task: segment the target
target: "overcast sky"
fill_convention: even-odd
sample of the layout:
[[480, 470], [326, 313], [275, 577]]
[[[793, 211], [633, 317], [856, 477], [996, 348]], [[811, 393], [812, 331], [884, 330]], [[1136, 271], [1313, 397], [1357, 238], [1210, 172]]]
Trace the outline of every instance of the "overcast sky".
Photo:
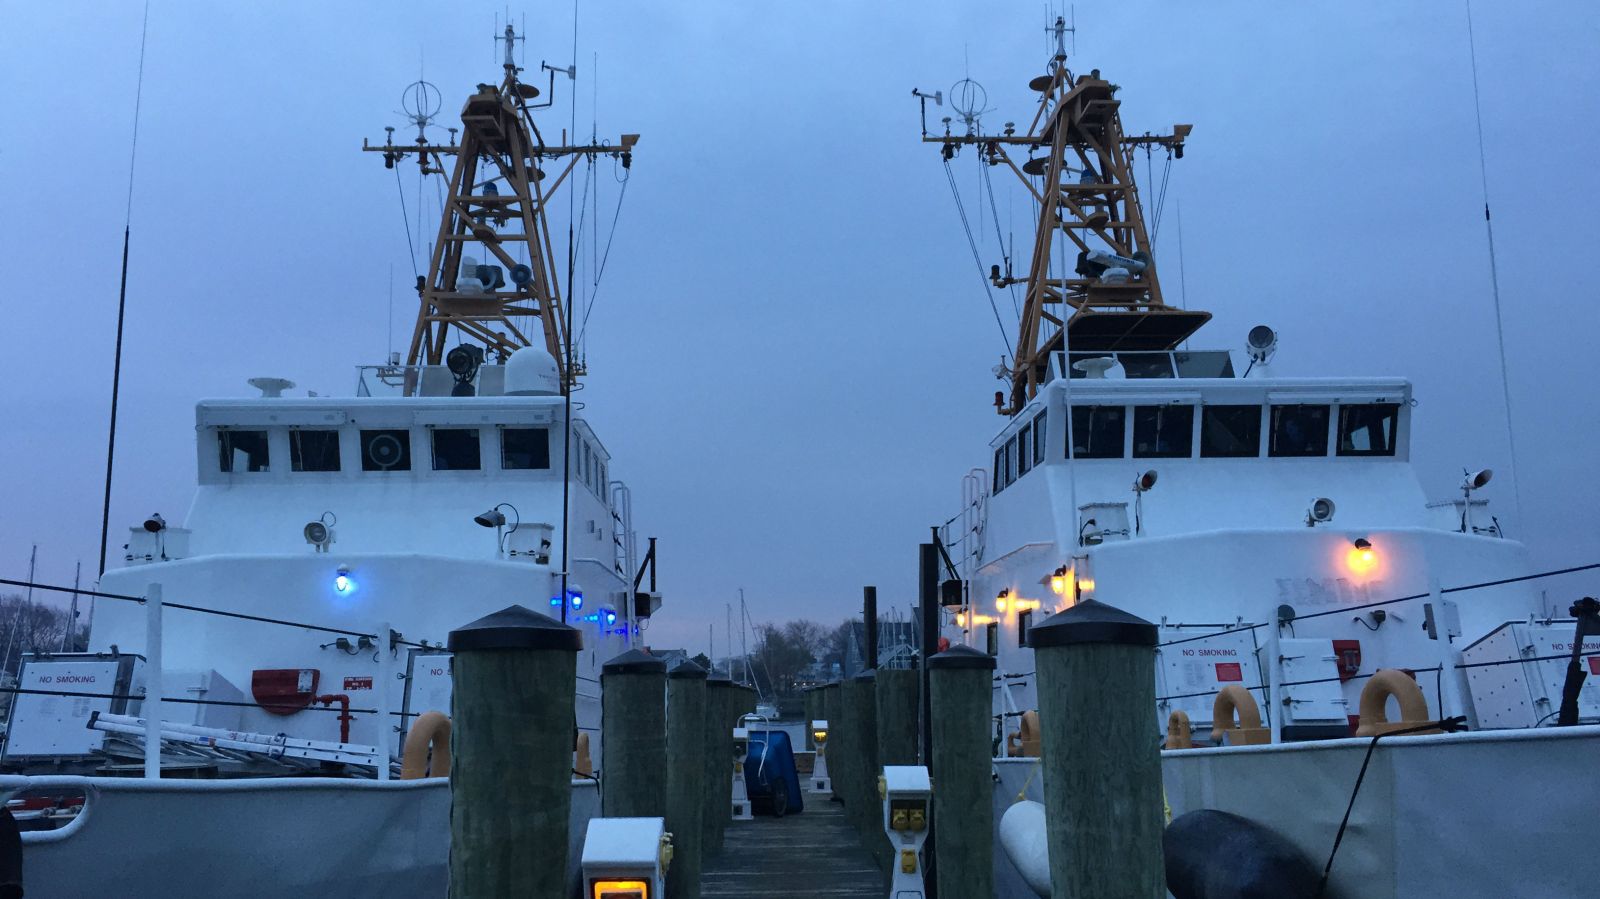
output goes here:
[[[742, 585], [755, 620], [839, 619], [858, 610], [861, 584], [877, 584], [885, 606], [914, 601], [916, 544], [958, 508], [960, 475], [986, 462], [1000, 341], [934, 147], [920, 145], [912, 87], [945, 91], [966, 74], [987, 88], [990, 127], [1032, 118], [1028, 80], [1045, 65], [1044, 4], [580, 0], [578, 130], [643, 134], [589, 330], [586, 412], [614, 457], [611, 474], [632, 484], [641, 535], [659, 536], [666, 607], [652, 642], [698, 648]], [[1449, 498], [1464, 466], [1501, 471], [1487, 494], [1509, 534], [1527, 541], [1540, 568], [1600, 561], [1600, 403], [1593, 388], [1600, 299], [1594, 265], [1600, 8], [1579, 1], [1476, 5], [1477, 48], [1520, 469], [1512, 478], [1496, 345], [1463, 3], [1293, 3], [1078, 3], [1075, 69], [1098, 68], [1119, 85], [1130, 132], [1195, 124], [1185, 159], [1175, 164], [1158, 245], [1168, 297], [1216, 313], [1192, 345], [1235, 348], [1250, 325], [1268, 322], [1282, 333], [1277, 371], [1297, 375], [1406, 375], [1417, 385], [1413, 460], [1431, 498]], [[379, 361], [389, 348], [391, 272], [396, 335], [410, 333], [411, 267], [394, 176], [359, 145], [398, 124], [399, 93], [421, 73], [442, 90], [448, 115], [477, 82], [495, 80], [494, 3], [154, 2], [139, 136], [113, 536], [155, 510], [179, 519], [194, 492], [193, 405], [197, 397], [253, 395], [246, 378], [278, 374], [325, 395], [352, 392], [355, 364]], [[92, 572], [97, 555], [107, 406], [142, 4], [3, 3], [0, 12], [0, 266], [6, 341], [0, 353], [0, 574], [21, 577], [36, 541], [42, 581], [70, 582], [76, 559]], [[573, 61], [571, 5], [528, 5], [527, 65]], [[1028, 245], [1024, 198], [997, 179], [1000, 226]], [[1597, 589], [1594, 577], [1549, 582], [1553, 602]], [[572, 89], [561, 81], [545, 133], [568, 121]], [[976, 209], [977, 161], [955, 162], [970, 209]], [[602, 166], [598, 207], [608, 223], [618, 184]], [[982, 235], [985, 265], [999, 260], [992, 224]], [[1181, 205], [1183, 266], [1173, 278]]]

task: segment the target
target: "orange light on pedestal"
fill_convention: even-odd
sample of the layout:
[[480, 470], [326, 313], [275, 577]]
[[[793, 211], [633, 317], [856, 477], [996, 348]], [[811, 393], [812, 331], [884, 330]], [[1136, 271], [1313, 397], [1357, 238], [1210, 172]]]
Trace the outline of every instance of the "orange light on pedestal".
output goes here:
[[651, 896], [648, 885], [644, 881], [632, 880], [598, 880], [593, 882], [593, 899], [655, 899]]

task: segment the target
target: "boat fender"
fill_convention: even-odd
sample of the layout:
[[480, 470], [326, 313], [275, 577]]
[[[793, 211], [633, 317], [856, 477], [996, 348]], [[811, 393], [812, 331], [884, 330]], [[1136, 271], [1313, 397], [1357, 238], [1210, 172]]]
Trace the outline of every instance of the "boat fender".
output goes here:
[[1164, 830], [1163, 843], [1167, 888], [1175, 899], [1311, 899], [1317, 895], [1320, 879], [1316, 868], [1295, 845], [1270, 829], [1242, 816], [1212, 809], [1202, 809], [1183, 814]]
[[1181, 710], [1174, 710], [1169, 716], [1166, 739], [1163, 747], [1169, 750], [1193, 748], [1192, 727], [1188, 714]]
[[[1272, 741], [1270, 729], [1263, 726], [1259, 707], [1254, 697], [1243, 686], [1231, 684], [1220, 691], [1214, 701], [1212, 742], [1219, 746], [1224, 745], [1224, 734], [1229, 745], [1255, 745], [1268, 744]], [[1237, 727], [1234, 719], [1237, 712]]]
[[438, 711], [429, 711], [419, 716], [408, 732], [402, 752], [401, 780], [448, 776], [451, 768], [451, 723], [449, 717]]
[[1048, 839], [1044, 805], [1033, 800], [1020, 800], [1009, 807], [1002, 816], [999, 825], [999, 840], [1005, 854], [1034, 893], [1042, 897], [1050, 897], [1051, 891]]

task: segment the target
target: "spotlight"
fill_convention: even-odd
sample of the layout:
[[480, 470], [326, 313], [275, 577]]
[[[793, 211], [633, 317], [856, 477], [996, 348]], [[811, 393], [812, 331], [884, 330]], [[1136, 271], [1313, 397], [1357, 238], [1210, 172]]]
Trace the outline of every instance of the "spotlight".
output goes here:
[[1148, 470], [1137, 477], [1133, 489], [1139, 493], [1145, 492], [1153, 488], [1158, 479], [1158, 473], [1154, 470]]
[[1307, 513], [1306, 526], [1315, 526], [1316, 524], [1329, 522], [1333, 519], [1336, 507], [1331, 499], [1323, 497], [1313, 499]]
[[[330, 525], [337, 522], [332, 512], [326, 512], [318, 519], [307, 523], [303, 529], [303, 535], [307, 543], [315, 546], [317, 552], [327, 552], [329, 546], [334, 540], [334, 535]], [[332, 518], [332, 523], [328, 520]]]
[[474, 517], [476, 523], [486, 528], [504, 527], [506, 520], [506, 516], [495, 507]]
[[167, 526], [165, 519], [158, 512], [143, 522], [143, 527], [147, 532], [154, 533], [159, 533], [165, 530]]
[[1485, 486], [1492, 480], [1493, 474], [1492, 469], [1484, 469], [1473, 473], [1464, 471], [1463, 489], [1469, 493], [1473, 490], [1480, 489]]
[[1250, 329], [1247, 335], [1247, 352], [1252, 361], [1258, 363], [1265, 363], [1275, 351], [1277, 343], [1278, 336], [1273, 329], [1265, 325], [1258, 325]]

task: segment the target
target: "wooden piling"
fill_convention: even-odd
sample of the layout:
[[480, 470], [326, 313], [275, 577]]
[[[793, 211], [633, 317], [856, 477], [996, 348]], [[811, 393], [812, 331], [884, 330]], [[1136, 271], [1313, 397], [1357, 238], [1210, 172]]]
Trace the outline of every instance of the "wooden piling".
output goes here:
[[667, 786], [666, 698], [665, 694], [666, 666], [664, 660], [636, 648], [619, 655], [602, 665], [602, 733], [605, 759], [602, 768], [602, 815], [606, 817], [665, 817]]
[[937, 858], [935, 894], [942, 897], [992, 897], [994, 893], [993, 861], [994, 839], [991, 724], [994, 657], [968, 646], [958, 645], [929, 659], [933, 738], [933, 756], [930, 770], [933, 780], [934, 853]]
[[583, 645], [579, 631], [521, 606], [511, 606], [450, 632], [447, 644], [453, 656], [451, 806], [449, 872], [452, 899], [473, 899], [516, 895], [538, 899], [566, 898], [576, 681], [576, 654]]
[[840, 681], [833, 681], [821, 687], [821, 717], [828, 722], [830, 728], [826, 750], [830, 779], [832, 783], [831, 797], [839, 800], [843, 795], [843, 788], [839, 779], [839, 770], [841, 763], [837, 761], [843, 755], [841, 735], [844, 728]]
[[668, 872], [667, 893], [677, 899], [699, 899], [703, 854], [703, 818], [705, 806], [707, 672], [692, 660], [680, 659], [667, 670], [667, 785], [666, 828], [673, 836], [673, 856]]
[[704, 756], [705, 774], [703, 829], [705, 835], [704, 854], [708, 856], [721, 852], [725, 831], [730, 818], [732, 797], [731, 772], [733, 753], [731, 726], [727, 724], [735, 687], [731, 680], [723, 674], [713, 673], [708, 677], [707, 686], [704, 736], [705, 744]]
[[[876, 767], [873, 778], [875, 790], [876, 775], [885, 766], [918, 765], [919, 719], [919, 673], [910, 669], [878, 668], [875, 677]], [[882, 806], [875, 802], [869, 809], [870, 822], [868, 835], [873, 847], [873, 853], [887, 875], [894, 860], [893, 848], [883, 834]]]
[[1163, 811], [1159, 746], [1155, 729], [1154, 648], [1157, 642], [1156, 625], [1091, 598], [1030, 628], [1028, 642], [1035, 650], [1042, 743], [1042, 765], [1053, 897], [1116, 896], [1132, 899], [1166, 898], [1162, 846]]
[[867, 669], [846, 683], [845, 702], [851, 737], [848, 751], [852, 758], [852, 782], [846, 800], [847, 811], [863, 842], [877, 857], [880, 846], [885, 840], [881, 826], [881, 802], [877, 785], [880, 772], [877, 749], [875, 669]]

